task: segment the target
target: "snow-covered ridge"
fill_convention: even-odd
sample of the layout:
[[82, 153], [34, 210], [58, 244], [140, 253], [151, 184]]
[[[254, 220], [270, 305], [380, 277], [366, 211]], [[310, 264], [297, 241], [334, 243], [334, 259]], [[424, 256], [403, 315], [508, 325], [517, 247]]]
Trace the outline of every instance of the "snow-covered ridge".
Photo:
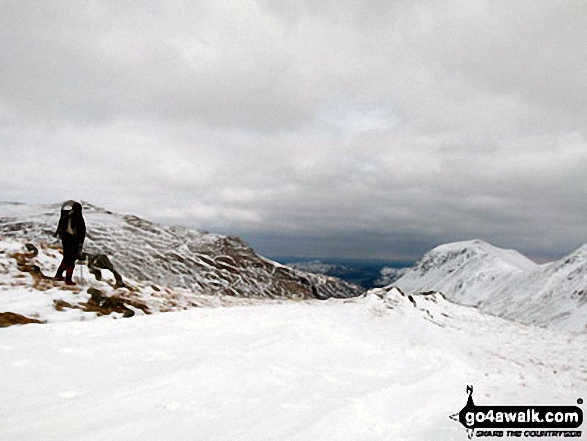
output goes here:
[[[163, 300], [155, 305], [157, 309], [173, 309], [192, 306], [192, 296], [230, 296], [235, 298], [302, 299], [357, 296], [362, 292], [359, 288], [332, 277], [307, 273], [286, 267], [257, 255], [254, 250], [237, 237], [212, 234], [188, 228], [162, 225], [134, 216], [117, 214], [84, 202], [84, 215], [88, 229], [84, 250], [87, 254], [106, 254], [125, 281], [131, 281], [130, 285], [143, 287], [141, 294], [133, 293], [134, 297], [162, 298], [160, 293], [173, 292], [176, 300]], [[26, 251], [24, 244], [31, 243], [40, 253], [29, 264], [38, 266], [44, 276], [52, 276], [60, 258], [60, 243], [52, 236], [58, 220], [60, 204], [38, 205], [0, 203], [0, 236], [2, 250], [21, 253]], [[7, 252], [0, 255], [0, 285], [6, 287], [15, 286], [15, 269], [17, 264]], [[83, 264], [79, 271], [85, 270], [87, 282], [96, 283]], [[30, 275], [20, 275], [28, 281], [27, 289], [34, 285]]]
[[587, 325], [587, 245], [564, 258], [548, 264], [538, 265], [516, 251], [500, 249], [480, 240], [443, 244], [427, 253], [415, 267], [395, 283], [400, 288], [409, 293], [432, 291], [439, 291], [444, 293], [448, 299], [460, 304], [477, 307], [483, 311], [512, 320], [544, 326], [551, 325], [568, 329], [585, 330]]
[[503, 268], [508, 268], [524, 270], [532, 270], [538, 265], [515, 250], [507, 250], [496, 247], [478, 239], [470, 241], [465, 241], [450, 243], [438, 246], [426, 254], [416, 267], [421, 273], [426, 272], [429, 268], [433, 268], [451, 261], [457, 265], [462, 262], [477, 258], [486, 260], [490, 259], [497, 265]]

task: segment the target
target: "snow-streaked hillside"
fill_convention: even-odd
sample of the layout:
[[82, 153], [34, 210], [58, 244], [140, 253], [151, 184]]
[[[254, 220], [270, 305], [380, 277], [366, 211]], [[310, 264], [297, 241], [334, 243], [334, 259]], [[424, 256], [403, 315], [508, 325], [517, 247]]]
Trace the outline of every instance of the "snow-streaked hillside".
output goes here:
[[439, 296], [415, 296], [414, 303], [396, 291], [377, 290], [362, 298], [225, 308], [204, 308], [134, 318], [130, 320], [101, 320], [15, 327], [0, 330], [0, 388], [3, 398], [0, 426], [3, 441], [37, 440], [50, 441], [108, 441], [220, 440], [289, 441], [466, 440], [465, 429], [448, 417], [465, 406], [465, 385], [474, 384], [477, 404], [522, 405], [573, 405], [587, 387], [587, 335], [525, 326], [485, 315], [474, 309], [448, 303]]
[[562, 328], [587, 331], [587, 245], [563, 259], [549, 264], [538, 265], [515, 251], [501, 249], [478, 240], [442, 245], [427, 253], [415, 267], [394, 284], [409, 293], [432, 291], [442, 291], [449, 299], [459, 304], [475, 306], [481, 310], [508, 319], [545, 326], [551, 325]]
[[154, 313], [182, 310], [204, 306], [224, 306], [265, 303], [277, 303], [285, 301], [286, 297], [271, 299], [256, 296], [246, 297], [215, 295], [199, 291], [169, 286], [159, 286], [146, 282], [138, 282], [125, 277], [124, 286], [117, 286], [114, 277], [107, 271], [102, 271], [102, 277], [99, 281], [89, 273], [86, 265], [77, 265], [75, 273], [76, 286], [68, 286], [46, 275], [55, 273], [61, 259], [60, 250], [51, 247], [30, 251], [17, 239], [0, 239], [0, 327], [30, 322], [30, 320], [50, 323], [63, 321], [88, 320], [103, 316], [114, 319]]
[[[116, 214], [84, 202], [84, 215], [88, 229], [85, 251], [94, 254], [106, 254], [123, 277], [155, 285], [183, 289], [202, 294], [224, 294], [237, 297], [306, 298], [351, 297], [361, 293], [360, 289], [337, 279], [295, 270], [259, 256], [238, 237], [205, 233], [192, 229], [158, 224], [133, 216]], [[58, 221], [60, 205], [35, 205], [0, 203], [0, 238], [10, 239], [33, 244], [43, 252], [59, 248], [59, 242], [51, 237]]]

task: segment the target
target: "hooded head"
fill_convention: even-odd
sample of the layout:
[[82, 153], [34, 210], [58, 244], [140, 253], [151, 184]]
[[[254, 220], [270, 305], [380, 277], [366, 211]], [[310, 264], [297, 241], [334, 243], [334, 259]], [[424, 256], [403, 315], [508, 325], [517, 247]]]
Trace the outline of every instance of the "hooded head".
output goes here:
[[77, 213], [81, 213], [82, 211], [82, 206], [79, 202], [75, 202], [72, 206], [72, 208], [73, 212]]
[[66, 201], [62, 204], [61, 209], [63, 211], [68, 211], [72, 210], [73, 205], [77, 202], [73, 200], [69, 200], [67, 201]]

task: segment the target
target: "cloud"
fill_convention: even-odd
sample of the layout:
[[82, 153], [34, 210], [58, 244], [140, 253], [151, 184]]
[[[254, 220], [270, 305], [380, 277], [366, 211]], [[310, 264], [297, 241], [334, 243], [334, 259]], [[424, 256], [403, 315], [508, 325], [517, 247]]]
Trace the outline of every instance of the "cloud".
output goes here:
[[0, 198], [35, 202], [79, 198], [117, 210], [244, 236], [268, 254], [412, 257], [444, 241], [481, 237], [501, 246], [518, 248], [537, 257], [554, 257], [581, 245], [587, 236], [585, 199], [587, 155], [586, 27], [587, 9], [583, 1], [470, 2], [350, 0], [332, 2], [241, 0], [160, 3], [69, 0], [55, 3], [5, 1], [0, 3]]

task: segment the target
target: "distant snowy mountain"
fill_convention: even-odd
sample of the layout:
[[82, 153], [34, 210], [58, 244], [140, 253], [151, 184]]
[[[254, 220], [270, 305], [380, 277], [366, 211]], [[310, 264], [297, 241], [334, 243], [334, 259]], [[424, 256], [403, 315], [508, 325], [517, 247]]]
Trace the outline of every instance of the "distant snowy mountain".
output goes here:
[[308, 272], [316, 274], [326, 274], [338, 270], [344, 270], [345, 268], [340, 266], [328, 263], [318, 260], [313, 260], [309, 261], [303, 261], [289, 262], [285, 264], [290, 267], [301, 271]]
[[[299, 271], [261, 257], [238, 237], [211, 234], [187, 228], [162, 225], [134, 216], [116, 214], [84, 202], [84, 215], [88, 229], [84, 251], [92, 255], [106, 255], [128, 286], [124, 287], [116, 285], [114, 280], [96, 280], [83, 265], [74, 272], [78, 280], [85, 270], [85, 284], [71, 289], [78, 292], [83, 288], [84, 296], [88, 297], [87, 288], [94, 288], [124, 297], [138, 299], [149, 307], [159, 310], [181, 309], [196, 306], [195, 296], [228, 296], [236, 298], [301, 299], [357, 296], [363, 291], [359, 288], [332, 277]], [[58, 220], [60, 205], [36, 205], [0, 203], [0, 289], [35, 289], [42, 285], [43, 290], [62, 293], [68, 290], [46, 278], [53, 275], [60, 259], [60, 243], [52, 237]], [[24, 247], [29, 244], [36, 249], [36, 254]], [[110, 277], [110, 272], [102, 271], [104, 277]]]
[[515, 251], [500, 249], [480, 240], [473, 240], [442, 245], [427, 253], [423, 258], [412, 270], [395, 282], [396, 286], [409, 293], [432, 291], [441, 291], [450, 300], [463, 305], [475, 306], [481, 310], [501, 317], [525, 323], [543, 326], [552, 325], [566, 329], [587, 330], [587, 245], [567, 257], [552, 263], [539, 265]]

